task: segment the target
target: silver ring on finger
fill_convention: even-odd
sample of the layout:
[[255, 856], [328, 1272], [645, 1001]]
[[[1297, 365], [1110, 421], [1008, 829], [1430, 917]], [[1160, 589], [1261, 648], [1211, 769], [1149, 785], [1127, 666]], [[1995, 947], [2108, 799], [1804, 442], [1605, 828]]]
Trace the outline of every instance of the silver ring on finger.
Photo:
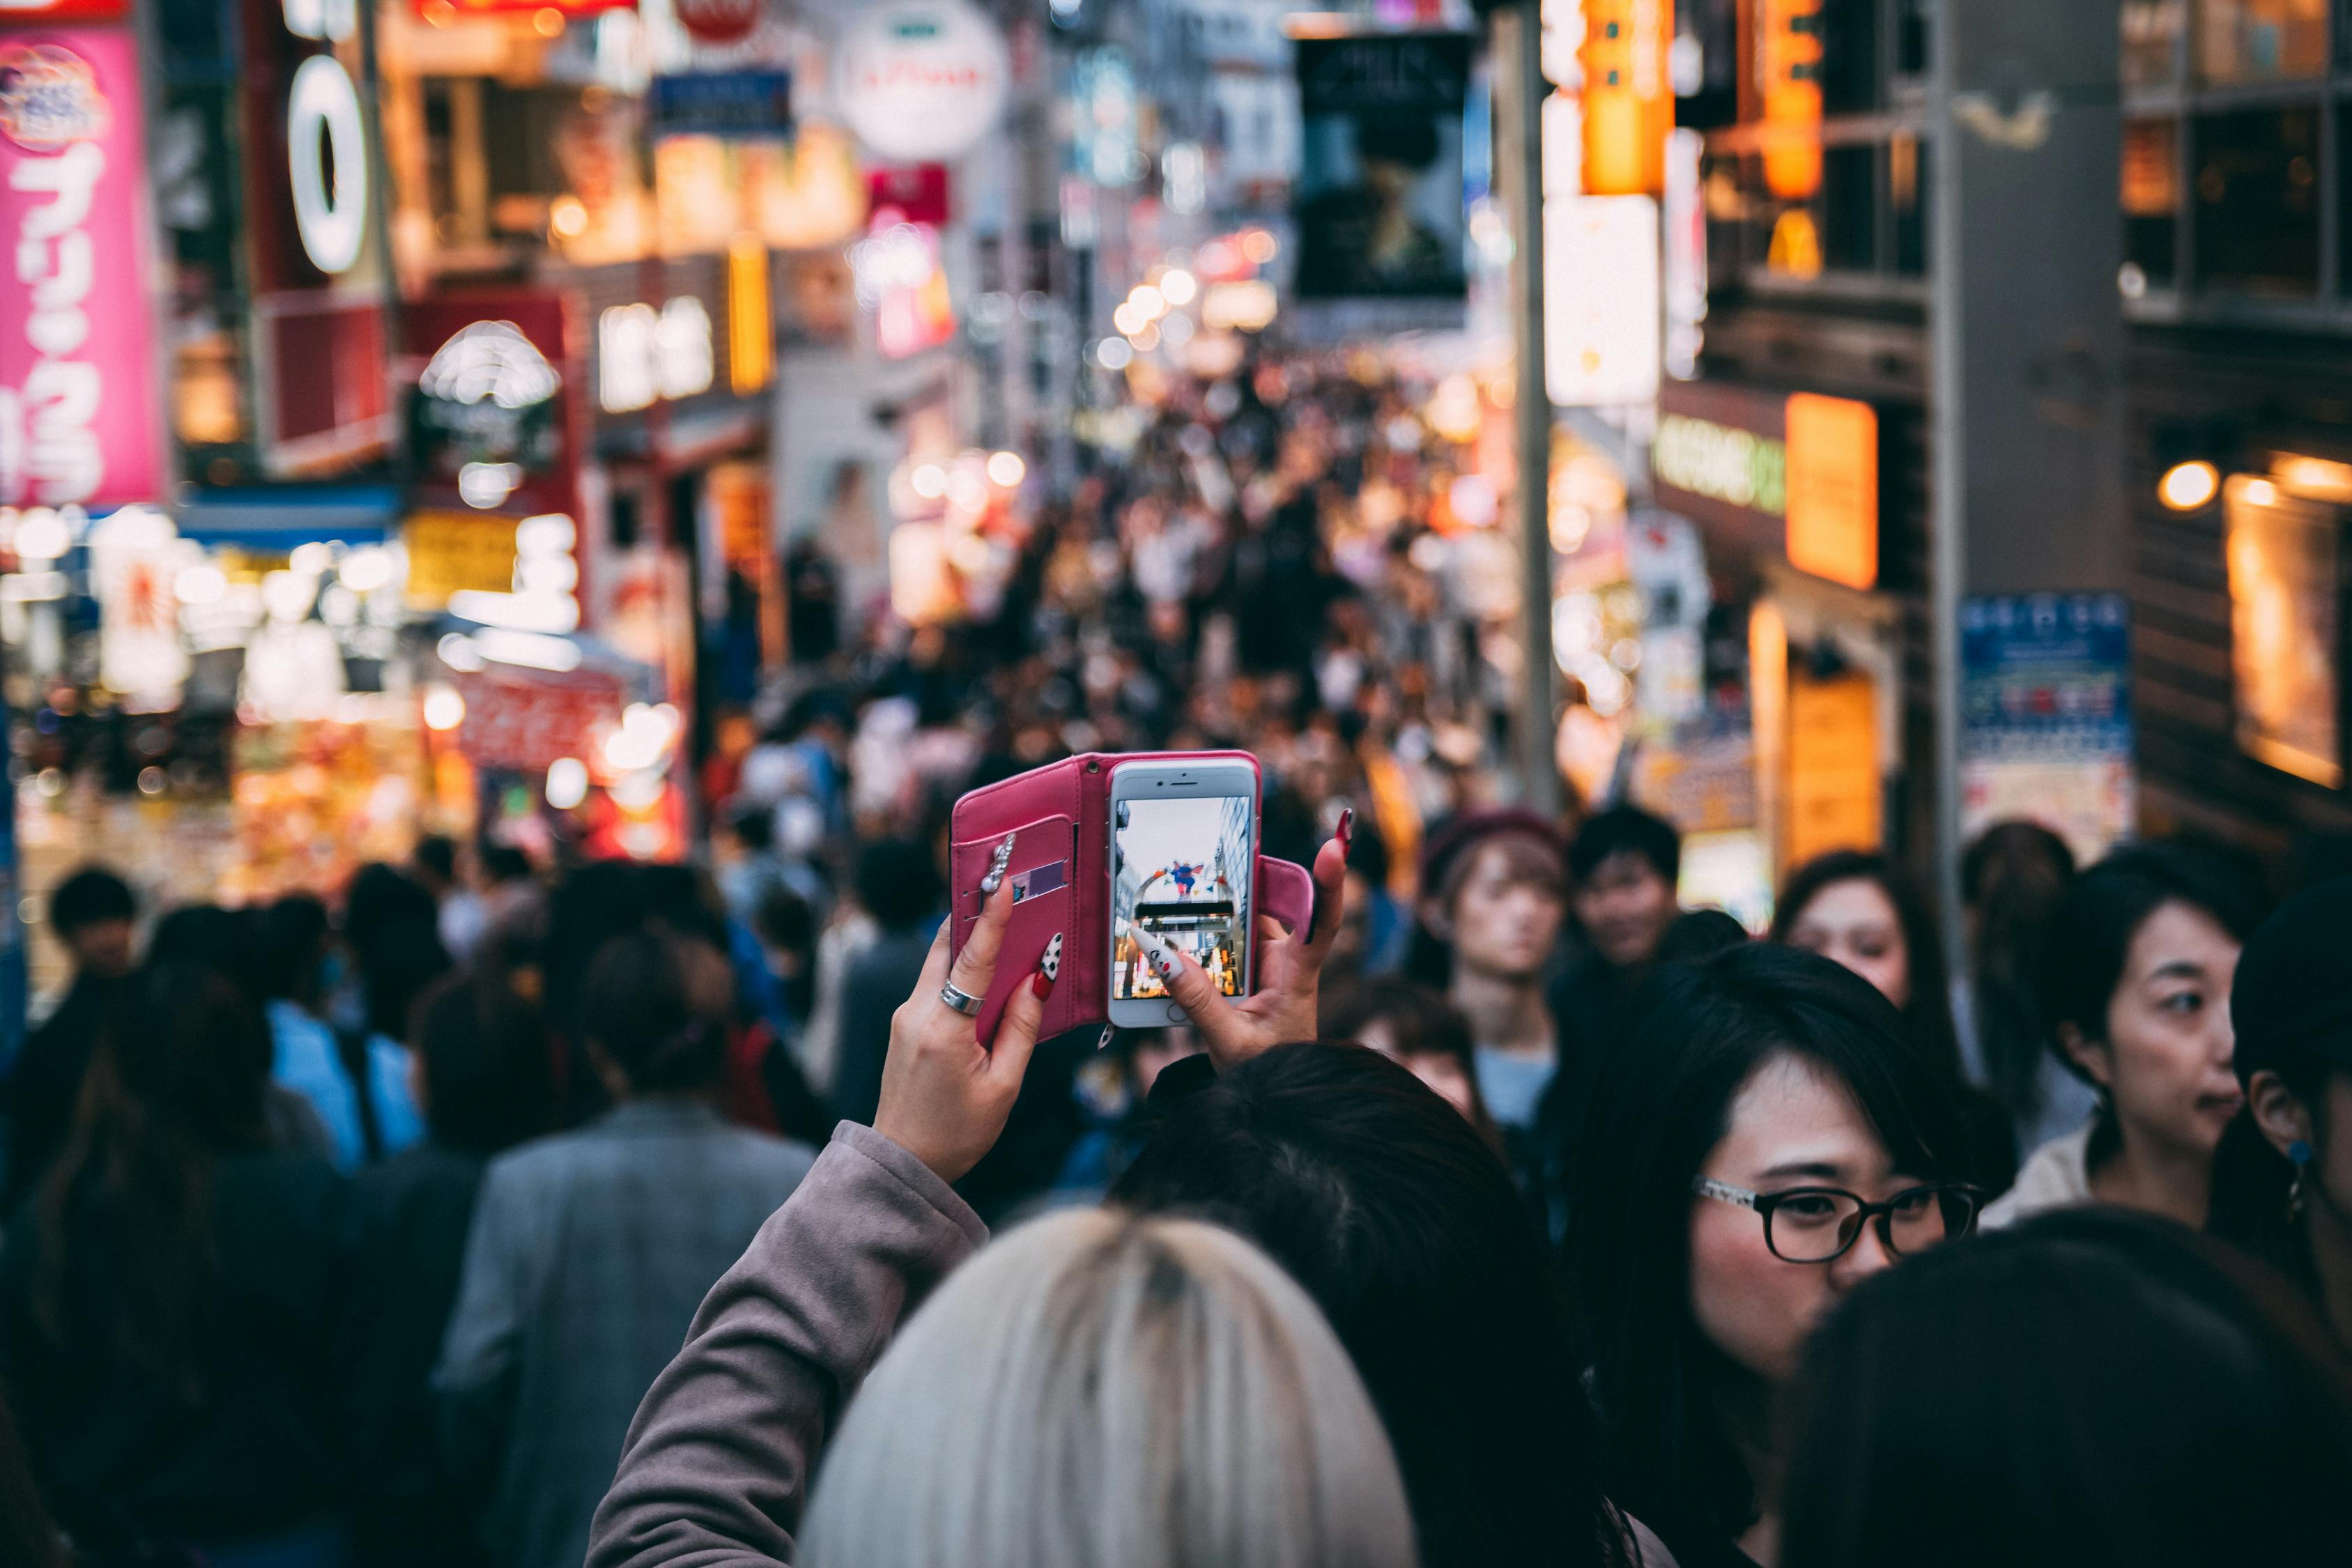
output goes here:
[[950, 982], [942, 985], [939, 994], [941, 1002], [953, 1010], [967, 1016], [977, 1016], [982, 1006], [982, 998], [970, 994]]

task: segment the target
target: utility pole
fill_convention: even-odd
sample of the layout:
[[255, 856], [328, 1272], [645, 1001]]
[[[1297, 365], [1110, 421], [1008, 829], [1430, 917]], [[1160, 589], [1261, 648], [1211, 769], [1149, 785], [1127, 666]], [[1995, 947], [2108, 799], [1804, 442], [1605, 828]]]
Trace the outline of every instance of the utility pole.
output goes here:
[[1552, 417], [1544, 367], [1543, 205], [1541, 111], [1548, 89], [1541, 69], [1541, 21], [1538, 0], [1521, 0], [1518, 5], [1493, 12], [1491, 39], [1496, 92], [1496, 165], [1510, 207], [1514, 249], [1511, 312], [1515, 339], [1517, 514], [1521, 556], [1521, 658], [1515, 730], [1521, 804], [1549, 819], [1557, 817], [1563, 805], [1555, 752], [1556, 687], [1551, 632], [1552, 561], [1549, 530], [1549, 475]]

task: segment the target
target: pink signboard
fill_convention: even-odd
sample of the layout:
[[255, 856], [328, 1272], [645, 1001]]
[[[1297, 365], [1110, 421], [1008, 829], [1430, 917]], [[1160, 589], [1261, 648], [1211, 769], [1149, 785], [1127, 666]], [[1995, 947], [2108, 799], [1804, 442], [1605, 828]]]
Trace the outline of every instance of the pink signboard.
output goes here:
[[160, 500], [163, 478], [149, 269], [142, 213], [144, 149], [139, 78], [131, 37], [124, 29], [72, 27], [0, 35], [0, 254], [15, 260], [0, 268], [0, 504], [110, 505]]

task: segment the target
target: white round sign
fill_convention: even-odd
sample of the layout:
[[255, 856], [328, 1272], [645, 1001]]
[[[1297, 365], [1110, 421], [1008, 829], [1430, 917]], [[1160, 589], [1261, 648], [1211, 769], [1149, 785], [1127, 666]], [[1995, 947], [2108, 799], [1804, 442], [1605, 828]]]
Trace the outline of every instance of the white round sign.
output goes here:
[[[361, 103], [349, 74], [333, 56], [319, 55], [306, 59], [294, 74], [289, 102], [289, 137], [290, 185], [298, 231], [306, 254], [321, 271], [332, 275], [349, 270], [360, 258], [365, 233], [368, 195], [367, 155]], [[332, 154], [331, 175], [322, 156], [321, 136]]]
[[1010, 56], [997, 25], [965, 0], [896, 0], [866, 9], [848, 27], [836, 54], [835, 89], [843, 117], [870, 150], [887, 159], [902, 162], [945, 162], [961, 155], [993, 130], [1004, 108], [1010, 85]]

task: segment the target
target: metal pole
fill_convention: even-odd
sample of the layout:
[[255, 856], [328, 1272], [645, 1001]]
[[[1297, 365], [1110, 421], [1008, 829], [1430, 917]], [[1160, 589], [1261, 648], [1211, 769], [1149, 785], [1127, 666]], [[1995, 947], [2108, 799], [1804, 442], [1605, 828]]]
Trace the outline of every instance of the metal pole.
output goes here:
[[1551, 632], [1552, 557], [1549, 533], [1549, 472], [1553, 417], [1544, 374], [1543, 195], [1540, 116], [1547, 89], [1540, 65], [1541, 26], [1536, 0], [1494, 13], [1493, 53], [1497, 84], [1496, 161], [1510, 200], [1515, 245], [1512, 310], [1515, 337], [1517, 508], [1522, 567], [1521, 661], [1515, 729], [1522, 805], [1548, 817], [1556, 817], [1562, 806], [1559, 774], [1554, 759], [1555, 679]]
[[1961, 684], [1959, 616], [1964, 585], [1968, 497], [1962, 309], [1962, 190], [1958, 164], [1964, 153], [1953, 111], [1959, 5], [1948, 3], [1934, 7], [1930, 121], [1932, 227], [1931, 287], [1932, 518], [1930, 531], [1929, 609], [1931, 668], [1933, 671], [1935, 884], [1949, 974], [1969, 974], [1960, 875], [1962, 851], [1960, 799]]

